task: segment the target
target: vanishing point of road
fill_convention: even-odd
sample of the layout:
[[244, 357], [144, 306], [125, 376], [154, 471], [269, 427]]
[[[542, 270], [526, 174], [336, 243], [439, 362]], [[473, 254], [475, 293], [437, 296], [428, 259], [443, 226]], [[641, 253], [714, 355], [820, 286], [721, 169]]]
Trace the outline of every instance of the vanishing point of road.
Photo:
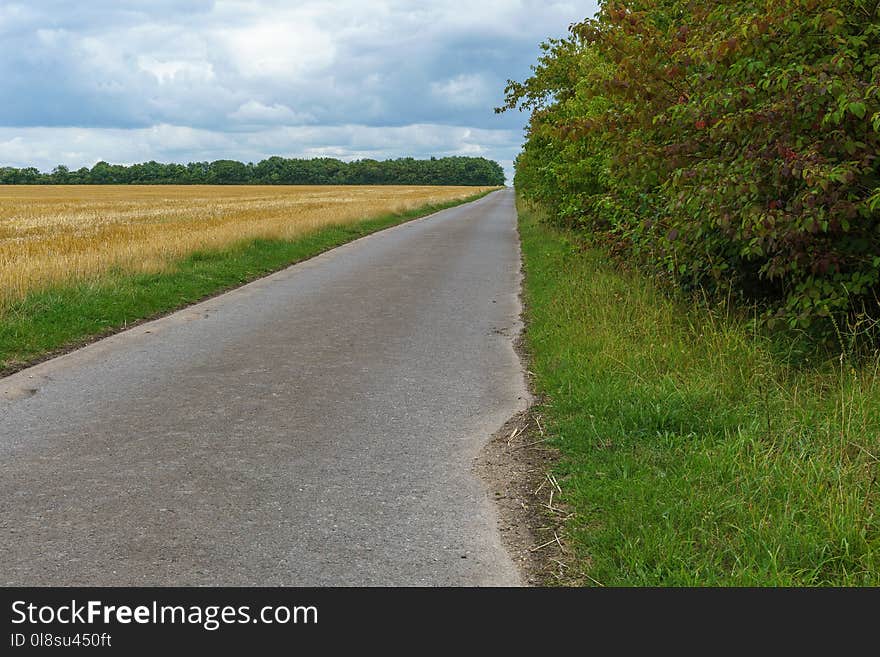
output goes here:
[[472, 466], [480, 450], [509, 417], [526, 407], [528, 394], [512, 342], [519, 330], [520, 257], [512, 190], [498, 191], [480, 200], [363, 238], [248, 285], [0, 380], [0, 585], [518, 585], [521, 576], [501, 543], [494, 506]]

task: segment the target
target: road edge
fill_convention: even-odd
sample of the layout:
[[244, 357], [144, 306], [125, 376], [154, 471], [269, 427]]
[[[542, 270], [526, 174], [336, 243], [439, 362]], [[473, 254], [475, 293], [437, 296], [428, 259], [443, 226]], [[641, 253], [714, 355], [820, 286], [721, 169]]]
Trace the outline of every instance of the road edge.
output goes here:
[[529, 369], [530, 356], [527, 343], [528, 318], [526, 294], [527, 280], [517, 211], [516, 231], [520, 264], [518, 275], [518, 331], [511, 337], [510, 344], [520, 364], [528, 396], [527, 408], [516, 413], [501, 426], [480, 449], [473, 463], [473, 471], [484, 484], [491, 504], [495, 511], [497, 527], [503, 545], [520, 574], [521, 581], [528, 586], [565, 585], [571, 581], [567, 575], [569, 552], [565, 544], [562, 526], [569, 513], [555, 498], [560, 491], [551, 471], [559, 459], [559, 451], [547, 445], [548, 438], [540, 411], [542, 400]]

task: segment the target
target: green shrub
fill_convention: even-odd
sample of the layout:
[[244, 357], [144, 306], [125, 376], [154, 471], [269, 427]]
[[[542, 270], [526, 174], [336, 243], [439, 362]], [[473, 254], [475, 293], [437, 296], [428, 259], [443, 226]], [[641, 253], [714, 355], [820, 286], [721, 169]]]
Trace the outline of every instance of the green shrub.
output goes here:
[[880, 274], [880, 5], [874, 0], [735, 0], [720, 3], [680, 0], [621, 0], [602, 3], [598, 17], [573, 26], [569, 38], [544, 43], [544, 53], [529, 80], [508, 84], [506, 109], [520, 108], [532, 111], [526, 144], [516, 163], [516, 186], [527, 198], [544, 204], [561, 223], [581, 226], [616, 252], [644, 265], [681, 286], [761, 301], [768, 322], [786, 321], [791, 327], [819, 329], [858, 313], [876, 311]]

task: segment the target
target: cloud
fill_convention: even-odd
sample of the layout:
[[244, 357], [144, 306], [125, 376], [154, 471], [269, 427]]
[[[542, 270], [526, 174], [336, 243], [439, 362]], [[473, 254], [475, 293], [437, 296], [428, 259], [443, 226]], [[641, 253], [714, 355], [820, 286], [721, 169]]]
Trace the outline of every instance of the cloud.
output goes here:
[[[324, 150], [345, 155], [382, 151], [380, 143], [364, 148], [333, 141], [349, 134], [355, 143], [373, 134], [392, 140], [384, 151], [417, 155], [426, 138], [438, 152], [492, 153], [510, 163], [518, 147], [524, 117], [509, 114], [498, 117], [491, 109], [501, 102], [506, 78], [524, 79], [539, 53], [538, 44], [549, 37], [565, 35], [568, 24], [594, 13], [597, 3], [526, 0], [425, 0], [417, 3], [406, 0], [251, 0], [94, 0], [76, 5], [62, 0], [12, 1], [0, 3], [0, 96], [0, 124], [6, 137], [0, 153], [0, 165], [27, 161], [41, 164], [96, 158], [111, 161], [134, 161], [158, 157], [200, 160], [217, 151], [243, 160], [264, 152], [252, 145], [283, 127], [305, 129], [301, 134], [325, 136], [329, 142], [302, 145], [303, 153]], [[499, 134], [514, 135], [503, 149], [482, 137]], [[178, 143], [156, 144], [146, 137], [153, 130]], [[84, 129], [94, 144], [86, 149], [74, 138]], [[415, 140], [410, 146], [398, 139], [407, 134]], [[461, 136], [468, 128], [473, 131], [471, 142]], [[191, 135], [215, 135], [206, 141]], [[296, 150], [301, 147], [292, 142], [283, 146]]]
[[246, 78], [272, 78], [289, 82], [315, 71], [325, 70], [333, 64], [337, 49], [332, 34], [324, 31], [304, 20], [298, 20], [294, 17], [286, 17], [280, 22], [262, 22], [233, 28], [218, 30], [215, 36], [225, 48], [227, 60], [233, 63], [238, 72]]
[[116, 155], [111, 161], [126, 164], [150, 160], [165, 161], [231, 159], [258, 161], [272, 155], [292, 157], [336, 157], [346, 160], [365, 158], [383, 159], [408, 156], [419, 157], [462, 155], [481, 155], [500, 160], [519, 144], [518, 131], [481, 129], [431, 124], [416, 124], [405, 126], [381, 127], [352, 124], [344, 125], [278, 126], [232, 132], [224, 132], [163, 124], [140, 129], [60, 128], [0, 128], [0, 163], [18, 167], [34, 165], [43, 170], [49, 170], [60, 163], [76, 168], [93, 165], [111, 152]]
[[176, 80], [182, 80], [189, 81], [196, 80], [211, 81], [216, 77], [211, 63], [200, 61], [160, 60], [150, 56], [139, 56], [137, 62], [140, 69], [153, 75], [160, 84], [172, 83]]
[[460, 74], [451, 79], [431, 83], [431, 93], [438, 101], [452, 106], [463, 107], [484, 107], [491, 103], [492, 97], [487, 83], [480, 74]]
[[228, 116], [233, 121], [247, 125], [278, 124], [292, 125], [312, 123], [315, 117], [307, 113], [297, 113], [287, 106], [279, 104], [266, 105], [255, 100], [250, 100], [242, 105]]

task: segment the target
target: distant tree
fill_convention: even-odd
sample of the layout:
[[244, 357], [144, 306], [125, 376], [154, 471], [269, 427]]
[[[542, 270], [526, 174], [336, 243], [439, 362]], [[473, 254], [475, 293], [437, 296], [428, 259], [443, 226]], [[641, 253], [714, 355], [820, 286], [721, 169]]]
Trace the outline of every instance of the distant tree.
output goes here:
[[51, 182], [54, 184], [66, 184], [70, 182], [70, 171], [68, 167], [64, 165], [59, 165], [55, 167], [50, 175]]
[[247, 166], [243, 163], [231, 160], [218, 160], [210, 164], [208, 171], [208, 183], [225, 185], [228, 184], [241, 184], [249, 182], [249, 171]]
[[46, 175], [32, 167], [21, 169], [10, 167], [0, 168], [0, 184], [188, 184], [341, 185], [452, 185], [498, 186], [505, 183], [504, 171], [498, 163], [484, 158], [460, 156], [419, 160], [408, 158], [380, 161], [372, 159], [357, 160], [347, 163], [335, 158], [293, 159], [274, 156], [255, 164], [223, 159], [212, 162], [194, 162], [186, 165], [153, 161], [125, 166], [99, 161], [90, 169], [84, 167], [72, 173], [66, 165], [59, 165]]

